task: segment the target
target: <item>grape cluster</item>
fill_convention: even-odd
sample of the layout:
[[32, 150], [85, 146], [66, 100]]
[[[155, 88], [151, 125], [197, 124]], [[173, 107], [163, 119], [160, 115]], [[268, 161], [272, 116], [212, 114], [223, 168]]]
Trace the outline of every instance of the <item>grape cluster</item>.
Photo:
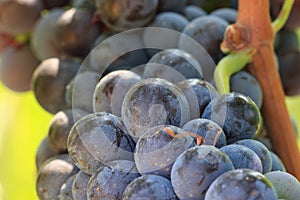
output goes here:
[[[220, 95], [216, 89], [213, 77], [215, 66], [224, 56], [219, 47], [224, 35], [225, 30], [229, 24], [235, 23], [237, 15], [236, 1], [152, 0], [67, 0], [61, 1], [39, 0], [13, 0], [0, 2], [0, 51], [1, 55], [0, 80], [9, 88], [18, 92], [31, 90], [42, 108], [54, 115], [49, 127], [49, 132], [38, 148], [36, 155], [37, 176], [36, 189], [39, 199], [46, 200], [148, 199], [206, 199], [266, 199], [271, 200], [280, 198], [295, 199], [300, 196], [300, 185], [297, 179], [286, 172], [284, 166], [269, 144], [260, 110], [263, 101], [261, 88], [257, 80], [247, 71], [238, 72], [231, 77], [230, 83], [231, 93]], [[279, 33], [275, 46], [278, 57], [279, 69], [287, 96], [299, 94], [299, 86], [294, 87], [300, 76], [295, 73], [298, 56], [298, 45], [293, 30], [287, 29]], [[292, 72], [294, 79], [287, 78]]]

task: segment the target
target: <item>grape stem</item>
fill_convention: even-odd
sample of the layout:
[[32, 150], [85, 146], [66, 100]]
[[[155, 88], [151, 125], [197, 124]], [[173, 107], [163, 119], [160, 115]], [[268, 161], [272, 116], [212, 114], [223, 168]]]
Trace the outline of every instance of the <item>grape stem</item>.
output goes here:
[[294, 2], [294, 0], [285, 0], [280, 12], [278, 16], [272, 23], [272, 25], [274, 33], [277, 33], [285, 24], [288, 19], [290, 13], [292, 9]]
[[[232, 73], [242, 69], [244, 65], [248, 63], [247, 68], [250, 73], [256, 77], [262, 87], [263, 93], [263, 102], [261, 111], [268, 134], [272, 144], [273, 149], [278, 155], [284, 163], [286, 170], [300, 180], [300, 156], [295, 132], [292, 124], [289, 115], [285, 102], [285, 96], [278, 71], [277, 63], [275, 59], [274, 48], [274, 41], [275, 35], [284, 25], [290, 13], [294, 0], [285, 0], [283, 7], [277, 19], [272, 23], [269, 11], [270, 5], [270, 0], [239, 0], [238, 7], [238, 13], [237, 22], [227, 28], [221, 46], [221, 50], [225, 53], [231, 53], [221, 60], [217, 66], [214, 78], [220, 93], [230, 92], [229, 80]], [[244, 53], [251, 50], [250, 58]]]
[[255, 50], [250, 49], [246, 49], [236, 53], [232, 53], [230, 54], [225, 57], [218, 63], [214, 72], [214, 78], [217, 89], [220, 94], [230, 93], [230, 77], [235, 73], [243, 69], [247, 63], [249, 63], [252, 59], [253, 54], [254, 56]]

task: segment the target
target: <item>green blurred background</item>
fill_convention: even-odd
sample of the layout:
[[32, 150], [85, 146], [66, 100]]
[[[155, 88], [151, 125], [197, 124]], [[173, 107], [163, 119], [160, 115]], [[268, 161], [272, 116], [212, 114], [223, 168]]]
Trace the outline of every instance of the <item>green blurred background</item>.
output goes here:
[[[0, 84], [0, 200], [37, 200], [35, 189], [36, 170], [35, 163], [35, 154], [39, 144], [43, 138], [47, 135], [48, 128], [51, 120], [51, 116], [39, 106], [31, 92], [19, 94], [10, 91]], [[295, 98], [288, 98], [287, 102], [290, 113], [294, 116], [298, 124], [300, 124], [300, 97]]]

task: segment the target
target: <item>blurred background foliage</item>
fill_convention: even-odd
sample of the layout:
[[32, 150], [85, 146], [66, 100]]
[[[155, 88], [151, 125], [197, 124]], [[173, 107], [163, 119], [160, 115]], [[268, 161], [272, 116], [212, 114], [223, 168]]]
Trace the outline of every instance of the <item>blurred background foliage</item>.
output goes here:
[[47, 135], [48, 127], [52, 116], [42, 109], [36, 101], [32, 93], [30, 92], [19, 94], [10, 91], [0, 84], [0, 200], [33, 200], [38, 199], [35, 190], [36, 169], [35, 162], [35, 154], [39, 144], [43, 138]]

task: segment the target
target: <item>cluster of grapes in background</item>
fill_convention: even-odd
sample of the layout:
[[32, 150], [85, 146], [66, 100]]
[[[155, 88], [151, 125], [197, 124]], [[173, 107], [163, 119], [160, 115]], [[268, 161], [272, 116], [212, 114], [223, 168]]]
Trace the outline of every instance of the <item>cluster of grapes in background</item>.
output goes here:
[[[32, 91], [41, 107], [53, 115], [48, 134], [41, 143], [36, 154], [37, 177], [36, 186], [38, 197], [43, 200], [57, 199], [62, 200], [133, 199], [296, 199], [300, 194], [300, 185], [297, 179], [285, 171], [285, 167], [274, 152], [268, 139], [260, 112], [263, 100], [262, 91], [258, 82], [247, 70], [241, 71], [232, 76], [230, 82], [231, 93], [220, 95], [215, 88], [213, 77], [214, 67], [225, 55], [219, 50], [227, 25], [237, 22], [237, 1], [169, 0], [10, 0], [0, 2], [0, 80], [10, 89], [17, 92]], [[287, 26], [277, 34], [274, 45], [283, 86], [287, 96], [300, 95], [300, 76], [298, 67], [299, 51], [298, 38], [295, 31], [298, 26], [294, 10]], [[270, 8], [272, 16], [276, 16], [283, 1], [273, 0]]]

